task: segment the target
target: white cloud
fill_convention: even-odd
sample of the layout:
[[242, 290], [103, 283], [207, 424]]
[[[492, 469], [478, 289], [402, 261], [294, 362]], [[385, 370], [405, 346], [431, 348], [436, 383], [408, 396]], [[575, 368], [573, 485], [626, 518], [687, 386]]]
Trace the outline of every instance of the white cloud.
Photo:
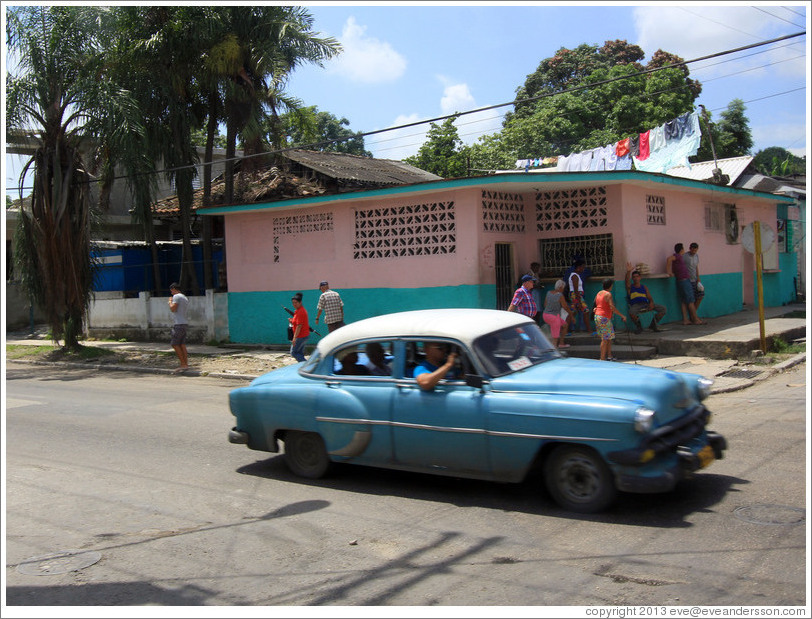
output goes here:
[[388, 43], [366, 35], [366, 26], [359, 25], [353, 17], [349, 17], [344, 26], [340, 40], [343, 50], [337, 58], [324, 64], [329, 71], [344, 76], [355, 82], [370, 83], [394, 82], [404, 74], [407, 64], [405, 57], [393, 49]]
[[[793, 31], [791, 25], [751, 6], [728, 6], [647, 6], [634, 8], [634, 20], [638, 36], [637, 43], [647, 55], [648, 60], [659, 49], [676, 54], [687, 60], [693, 59], [771, 39]], [[729, 60], [733, 57], [727, 56], [690, 65], [690, 69], [693, 74], [701, 69], [702, 77], [740, 71], [748, 67], [765, 65], [790, 58], [795, 58], [764, 69], [770, 71], [775, 70], [794, 76], [804, 76], [806, 72], [806, 61], [803, 56], [804, 44], [802, 38], [785, 41], [796, 44], [789, 46], [779, 43], [769, 48], [755, 48], [749, 52], [742, 52], [740, 60], [733, 65]], [[758, 71], [751, 71], [752, 77], [758, 77]]]
[[[502, 116], [508, 108], [499, 108], [461, 115], [454, 123], [457, 128], [460, 139], [466, 144], [470, 145], [483, 135], [494, 133], [501, 129]], [[477, 104], [467, 84], [454, 84], [440, 75], [439, 79], [446, 85], [440, 103], [442, 115], [448, 115], [457, 112], [462, 112], [476, 108]]]
[[467, 84], [450, 84], [446, 78], [439, 76], [439, 79], [446, 84], [440, 103], [440, 108], [443, 115], [451, 114], [471, 109], [475, 106], [475, 101]]

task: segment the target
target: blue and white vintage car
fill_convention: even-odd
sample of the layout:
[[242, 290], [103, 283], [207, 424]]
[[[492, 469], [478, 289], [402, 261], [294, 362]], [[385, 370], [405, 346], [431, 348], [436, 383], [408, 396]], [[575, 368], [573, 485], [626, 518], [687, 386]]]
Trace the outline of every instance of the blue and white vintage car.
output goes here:
[[[348, 324], [322, 338], [308, 361], [272, 371], [230, 393], [230, 407], [236, 421], [228, 440], [255, 450], [278, 452], [282, 441], [286, 463], [296, 475], [314, 479], [325, 475], [333, 461], [502, 482], [522, 482], [532, 470], [541, 470], [549, 494], [565, 509], [584, 513], [604, 510], [619, 492], [664, 492], [695, 471], [722, 457], [727, 445], [722, 435], [706, 430], [711, 414], [701, 402], [709, 395], [711, 382], [701, 376], [629, 364], [570, 358], [557, 351], [534, 321], [517, 313], [477, 309], [442, 309], [403, 312], [375, 317]], [[411, 372], [424, 357], [426, 348], [439, 341], [457, 354], [454, 369], [431, 390], [422, 389]]]

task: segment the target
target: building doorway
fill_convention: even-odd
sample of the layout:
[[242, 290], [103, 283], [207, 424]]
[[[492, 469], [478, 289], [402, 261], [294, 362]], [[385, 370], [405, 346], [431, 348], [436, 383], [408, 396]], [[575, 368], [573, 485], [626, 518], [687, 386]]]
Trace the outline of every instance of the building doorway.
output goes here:
[[505, 310], [509, 307], [514, 292], [515, 278], [513, 267], [513, 248], [512, 244], [506, 243], [495, 243], [495, 275], [496, 297], [496, 309]]

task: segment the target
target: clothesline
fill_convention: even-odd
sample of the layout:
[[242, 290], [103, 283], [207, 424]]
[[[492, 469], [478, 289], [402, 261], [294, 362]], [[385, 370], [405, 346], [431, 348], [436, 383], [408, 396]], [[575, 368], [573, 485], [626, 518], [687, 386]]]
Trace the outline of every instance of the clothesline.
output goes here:
[[584, 171], [631, 170], [633, 165], [636, 170], [662, 173], [674, 167], [682, 165], [690, 168], [688, 157], [694, 156], [698, 151], [701, 138], [701, 131], [698, 111], [682, 115], [655, 128], [604, 146], [564, 156], [558, 156], [516, 160], [516, 168], [528, 171], [532, 167], [538, 167], [555, 163], [557, 171]]

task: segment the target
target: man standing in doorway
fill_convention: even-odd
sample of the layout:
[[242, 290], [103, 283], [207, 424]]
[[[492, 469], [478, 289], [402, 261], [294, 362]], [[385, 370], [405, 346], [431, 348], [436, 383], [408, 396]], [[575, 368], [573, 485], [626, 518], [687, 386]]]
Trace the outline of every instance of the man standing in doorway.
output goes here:
[[699, 270], [698, 243], [692, 242], [689, 246], [689, 252], [683, 255], [683, 260], [687, 268], [693, 291], [695, 300], [695, 307], [698, 316], [699, 307], [704, 294], [704, 287], [701, 282]]
[[178, 283], [171, 283], [170, 288], [171, 296], [168, 302], [171, 313], [172, 311], [173, 325], [171, 339], [171, 344], [179, 359], [180, 366], [173, 372], [177, 374], [189, 369], [188, 360], [188, 353], [186, 345], [186, 339], [188, 323], [186, 314], [188, 306], [188, 298], [180, 291]]
[[317, 306], [317, 313], [315, 323], [318, 324], [322, 312], [324, 312], [325, 322], [328, 328], [328, 333], [345, 325], [343, 309], [343, 302], [339, 294], [335, 291], [330, 289], [327, 281], [322, 281], [319, 286], [321, 293]]

